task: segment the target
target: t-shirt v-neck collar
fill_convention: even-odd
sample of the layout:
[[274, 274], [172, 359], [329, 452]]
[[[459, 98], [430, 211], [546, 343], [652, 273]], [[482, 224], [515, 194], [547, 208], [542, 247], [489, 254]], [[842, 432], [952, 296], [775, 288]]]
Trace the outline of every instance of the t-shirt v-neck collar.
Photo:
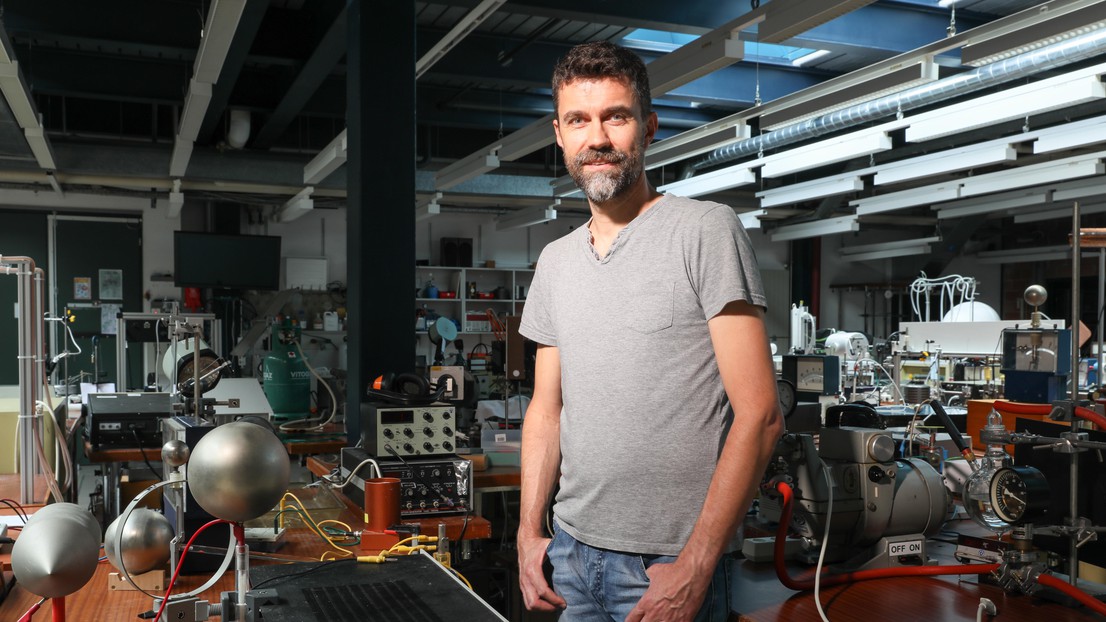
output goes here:
[[608, 264], [620, 246], [626, 243], [630, 234], [645, 221], [666, 201], [668, 195], [662, 195], [653, 205], [633, 219], [622, 229], [618, 233], [604, 256], [600, 257], [594, 245], [594, 237], [590, 229], [590, 224], [594, 217], [588, 219], [584, 226], [585, 233], [582, 237], [586, 250], [598, 264]]

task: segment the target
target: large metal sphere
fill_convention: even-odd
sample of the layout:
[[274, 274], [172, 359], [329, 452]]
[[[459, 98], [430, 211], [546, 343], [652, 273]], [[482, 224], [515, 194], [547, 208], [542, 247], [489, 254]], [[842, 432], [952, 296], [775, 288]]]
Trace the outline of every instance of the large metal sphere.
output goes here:
[[190, 449], [186, 443], [177, 439], [168, 440], [163, 446], [162, 451], [162, 462], [173, 468], [181, 466], [189, 461]]
[[204, 435], [193, 450], [188, 464], [187, 477], [189, 488], [200, 506], [215, 517], [231, 521], [246, 521], [265, 514], [277, 503], [287, 488], [290, 476], [289, 457], [283, 445], [272, 431], [256, 424], [238, 421], [220, 426]]
[[1047, 291], [1042, 285], [1032, 285], [1027, 287], [1023, 295], [1024, 301], [1031, 306], [1038, 307], [1042, 305], [1046, 302], [1048, 297]]
[[162, 513], [146, 508], [137, 508], [130, 513], [123, 528], [121, 543], [119, 538], [123, 515], [111, 523], [106, 531], [104, 541], [105, 552], [112, 566], [122, 571], [118, 546], [123, 551], [122, 560], [127, 572], [131, 574], [141, 574], [164, 566], [170, 559], [170, 543], [174, 535], [170, 522]]
[[21, 585], [30, 592], [46, 598], [62, 597], [77, 591], [95, 574], [99, 554], [100, 540], [99, 524], [89, 512], [75, 504], [57, 503], [40, 509], [29, 519], [13, 546], [11, 557], [14, 574]]

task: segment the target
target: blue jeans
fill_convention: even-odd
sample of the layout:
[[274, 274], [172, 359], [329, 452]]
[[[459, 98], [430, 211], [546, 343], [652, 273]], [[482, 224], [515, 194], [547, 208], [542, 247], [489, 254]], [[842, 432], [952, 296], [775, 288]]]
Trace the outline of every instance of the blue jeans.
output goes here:
[[[553, 568], [553, 589], [567, 601], [567, 608], [561, 613], [560, 622], [622, 622], [644, 594], [650, 583], [645, 570], [654, 564], [675, 562], [675, 556], [629, 554], [592, 547], [578, 541], [562, 529], [556, 528], [553, 540], [546, 553]], [[695, 622], [726, 622], [730, 612], [730, 583], [732, 558], [724, 554], [715, 570], [703, 604], [695, 618]]]

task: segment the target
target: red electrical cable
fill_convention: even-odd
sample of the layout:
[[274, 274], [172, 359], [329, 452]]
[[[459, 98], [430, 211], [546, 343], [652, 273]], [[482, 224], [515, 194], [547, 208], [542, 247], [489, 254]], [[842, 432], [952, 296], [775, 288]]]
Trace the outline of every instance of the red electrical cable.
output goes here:
[[[1009, 412], [1013, 414], [1034, 415], [1048, 415], [1052, 410], [1052, 406], [1047, 404], [1033, 404], [1017, 403], [1002, 401], [996, 401], [993, 405], [995, 409]], [[1078, 417], [1094, 424], [1100, 428], [1106, 430], [1106, 417], [1088, 408], [1080, 406], [1076, 406], [1074, 414]]]
[[47, 599], [44, 597], [35, 604], [26, 612], [19, 618], [18, 622], [30, 622], [34, 614], [39, 610], [41, 606]]
[[1106, 615], [1106, 604], [1087, 594], [1078, 588], [1052, 575], [1042, 574], [1037, 577], [1037, 582], [1043, 586], [1050, 587], [1060, 591], [1078, 601], [1082, 604], [1100, 615]]
[[167, 587], [166, 593], [154, 619], [154, 622], [158, 622], [167, 604], [170, 594], [182, 568], [187, 553], [198, 536], [209, 527], [219, 524], [228, 524], [234, 526], [231, 521], [221, 519], [217, 519], [209, 522], [198, 528], [191, 537], [182, 551], [177, 566]]
[[[893, 577], [971, 574], [987, 574], [998, 569], [1000, 564], [973, 564], [952, 566], [921, 566], [863, 570], [824, 576], [820, 579], [821, 585], [826, 586], [855, 581]], [[786, 568], [784, 547], [788, 528], [793, 510], [792, 505], [793, 493], [791, 487], [782, 481], [776, 484], [776, 489], [783, 497], [782, 514], [777, 531], [774, 547], [775, 568], [777, 576], [784, 586], [792, 590], [803, 591], [813, 589], [814, 579], [798, 579], [791, 577]]]

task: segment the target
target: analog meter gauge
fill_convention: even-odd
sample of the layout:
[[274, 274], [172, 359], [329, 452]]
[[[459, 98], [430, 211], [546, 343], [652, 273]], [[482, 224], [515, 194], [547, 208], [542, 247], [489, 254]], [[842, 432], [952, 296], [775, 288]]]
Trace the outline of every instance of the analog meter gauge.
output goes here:
[[782, 360], [781, 378], [794, 384], [797, 399], [807, 401], [817, 401], [820, 396], [835, 395], [839, 390], [840, 378], [839, 357], [831, 355], [783, 355]]
[[[1065, 355], [1070, 351], [1066, 339], [1070, 339], [1068, 331], [1039, 329], [1035, 330], [1023, 330], [1007, 331], [1004, 347], [1004, 367], [1018, 371], [1027, 371], [1066, 374], [1068, 365]], [[1066, 343], [1060, 343], [1063, 338]]]
[[796, 388], [794, 384], [786, 379], [777, 378], [777, 390], [780, 408], [783, 416], [785, 419], [791, 416], [795, 409], [797, 404], [797, 399]]
[[997, 517], [1007, 523], [1014, 525], [1033, 522], [1045, 516], [1050, 503], [1050, 490], [1047, 480], [1042, 472], [1032, 467], [1020, 466], [1000, 468], [993, 477], [990, 486], [990, 501]]

